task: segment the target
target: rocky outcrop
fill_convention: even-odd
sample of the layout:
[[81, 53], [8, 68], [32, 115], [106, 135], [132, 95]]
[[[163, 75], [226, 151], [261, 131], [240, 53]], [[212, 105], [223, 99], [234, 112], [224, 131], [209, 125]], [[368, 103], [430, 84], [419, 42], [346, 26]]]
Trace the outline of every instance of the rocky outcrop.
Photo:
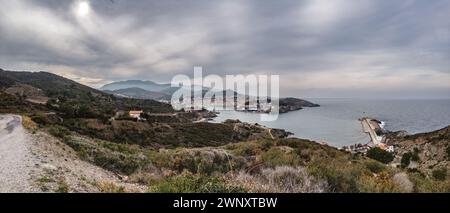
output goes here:
[[319, 107], [320, 105], [312, 103], [308, 101], [300, 99], [294, 98], [281, 98], [279, 101], [279, 112], [281, 113], [285, 113], [298, 110], [303, 109], [303, 107]]

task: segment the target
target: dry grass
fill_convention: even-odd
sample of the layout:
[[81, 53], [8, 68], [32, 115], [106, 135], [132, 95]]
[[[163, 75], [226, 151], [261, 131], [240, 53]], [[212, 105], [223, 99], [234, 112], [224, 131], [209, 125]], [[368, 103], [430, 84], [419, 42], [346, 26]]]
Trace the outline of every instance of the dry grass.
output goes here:
[[100, 192], [105, 193], [125, 193], [127, 192], [125, 188], [126, 187], [120, 186], [114, 183], [109, 181], [106, 181], [104, 182], [97, 183], [97, 188], [98, 188]]
[[274, 168], [263, 169], [259, 174], [250, 174], [242, 171], [238, 173], [231, 175], [230, 179], [230, 184], [235, 184], [241, 186], [250, 192], [255, 193], [318, 193], [325, 192], [327, 187], [327, 183], [308, 174], [306, 170], [302, 167], [279, 166]]
[[33, 121], [32, 121], [30, 117], [26, 116], [22, 116], [22, 123], [25, 129], [29, 130], [29, 131], [33, 132], [37, 131], [39, 126]]

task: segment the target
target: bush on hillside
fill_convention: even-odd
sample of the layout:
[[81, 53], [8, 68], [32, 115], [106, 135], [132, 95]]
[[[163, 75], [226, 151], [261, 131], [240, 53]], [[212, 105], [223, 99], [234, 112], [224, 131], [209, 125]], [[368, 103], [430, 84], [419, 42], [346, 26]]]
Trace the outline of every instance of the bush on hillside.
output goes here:
[[376, 147], [367, 151], [367, 152], [366, 156], [373, 159], [383, 163], [386, 164], [390, 162], [394, 159], [394, 155], [393, 154], [382, 149], [377, 147]]
[[243, 188], [229, 185], [220, 177], [214, 177], [197, 175], [187, 172], [181, 175], [177, 176], [171, 177], [165, 180], [154, 186], [151, 190], [151, 192], [164, 193], [244, 193], [245, 191]]
[[447, 178], [447, 169], [443, 168], [441, 169], [437, 169], [432, 171], [432, 175], [436, 180], [443, 181]]

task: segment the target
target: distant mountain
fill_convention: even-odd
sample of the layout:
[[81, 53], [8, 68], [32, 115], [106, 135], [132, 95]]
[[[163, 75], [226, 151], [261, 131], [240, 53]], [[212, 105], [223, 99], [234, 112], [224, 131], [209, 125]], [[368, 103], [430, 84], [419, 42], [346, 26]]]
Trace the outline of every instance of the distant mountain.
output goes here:
[[107, 90], [112, 91], [124, 89], [134, 88], [138, 88], [149, 91], [154, 92], [159, 92], [170, 89], [172, 85], [168, 84], [161, 84], [150, 81], [132, 80], [128, 80], [124, 81], [114, 82], [103, 86], [99, 89], [102, 90]]
[[[112, 94], [118, 97], [124, 97], [140, 99], [165, 100], [167, 101], [171, 99], [172, 94], [182, 88], [178, 87], [171, 87], [171, 84], [162, 84], [151, 81], [131, 80], [124, 81], [114, 82], [103, 86], [99, 89], [109, 94]], [[203, 90], [204, 95], [210, 88], [198, 86], [194, 86], [194, 91]], [[182, 89], [188, 91], [192, 89], [188, 87], [183, 87]]]
[[115, 91], [108, 90], [104, 90], [106, 93], [115, 95], [121, 97], [131, 98], [142, 99], [163, 100], [170, 100], [170, 96], [166, 93], [162, 92], [157, 92], [145, 90], [137, 87], [131, 87], [133, 88], [129, 88], [114, 90]]

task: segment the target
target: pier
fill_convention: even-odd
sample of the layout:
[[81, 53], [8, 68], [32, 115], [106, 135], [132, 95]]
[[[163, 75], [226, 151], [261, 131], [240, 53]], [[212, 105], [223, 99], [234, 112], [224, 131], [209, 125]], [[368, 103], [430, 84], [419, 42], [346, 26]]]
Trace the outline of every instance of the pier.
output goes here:
[[360, 119], [362, 126], [364, 132], [370, 135], [371, 143], [374, 145], [379, 145], [381, 142], [381, 138], [380, 140], [375, 130], [381, 128], [378, 122], [374, 119], [367, 117], [365, 117]]

